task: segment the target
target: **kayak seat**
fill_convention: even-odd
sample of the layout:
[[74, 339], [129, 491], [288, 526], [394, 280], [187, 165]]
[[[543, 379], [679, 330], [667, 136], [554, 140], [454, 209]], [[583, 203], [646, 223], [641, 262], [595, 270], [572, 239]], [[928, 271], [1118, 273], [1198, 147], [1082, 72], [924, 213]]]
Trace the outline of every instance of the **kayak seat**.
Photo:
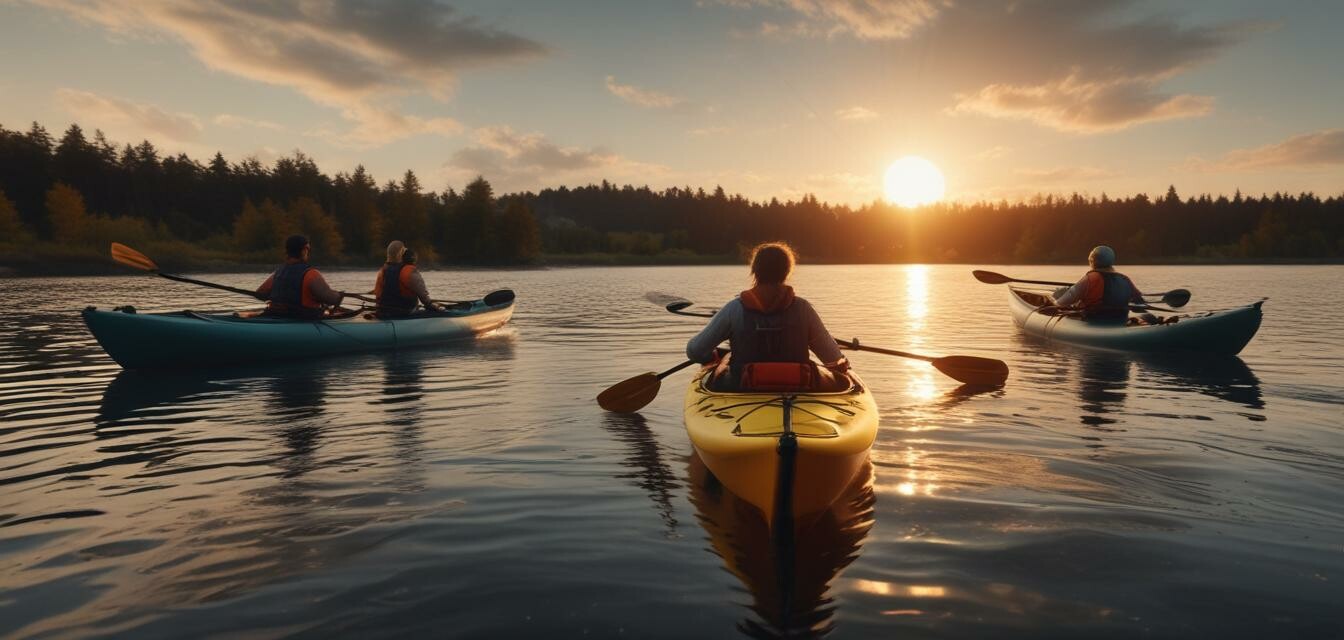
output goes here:
[[735, 380], [725, 361], [717, 366], [709, 385], [711, 389], [724, 392], [764, 392], [768, 393], [807, 392], [844, 392], [852, 386], [848, 376], [837, 374], [814, 363], [780, 362], [751, 363], [743, 367], [740, 380]]

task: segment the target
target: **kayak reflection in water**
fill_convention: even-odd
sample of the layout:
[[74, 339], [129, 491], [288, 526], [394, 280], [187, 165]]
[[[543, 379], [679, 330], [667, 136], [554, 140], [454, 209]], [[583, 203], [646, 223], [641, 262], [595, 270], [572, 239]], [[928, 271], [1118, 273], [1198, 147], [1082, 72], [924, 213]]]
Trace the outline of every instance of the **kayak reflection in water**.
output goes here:
[[286, 261], [256, 289], [257, 296], [268, 301], [265, 315], [274, 317], [321, 319], [325, 305], [338, 306], [345, 296], [344, 292], [333, 290], [318, 271], [308, 264], [311, 249], [308, 239], [301, 235], [291, 235], [285, 241]]
[[[1100, 321], [1125, 322], [1128, 318], [1130, 304], [1145, 304], [1140, 291], [1127, 276], [1115, 270], [1116, 253], [1109, 246], [1101, 245], [1092, 249], [1088, 257], [1090, 269], [1073, 287], [1062, 288], [1054, 292], [1054, 304], [1060, 308], [1080, 310], [1084, 319]], [[1138, 318], [1142, 324], [1155, 324], [1159, 321], [1154, 315], [1145, 313]]]
[[383, 317], [405, 316], [414, 312], [418, 305], [423, 304], [426, 309], [439, 310], [438, 306], [431, 300], [425, 283], [416, 266], [417, 257], [415, 251], [405, 247], [401, 241], [394, 241], [387, 247], [387, 261], [377, 275], [373, 293], [378, 302], [378, 314]]
[[[781, 242], [761, 243], [752, 249], [750, 262], [754, 286], [723, 306], [702, 331], [688, 342], [686, 352], [689, 359], [708, 365], [719, 359], [717, 347], [723, 340], [729, 340], [732, 353], [727, 365], [720, 362], [712, 385], [721, 391], [770, 387], [791, 386], [801, 389], [828, 389], [837, 385], [836, 374], [848, 370], [849, 365], [813, 307], [805, 299], [796, 296], [792, 287], [785, 284], [796, 262], [796, 255], [790, 246]], [[816, 354], [826, 368], [815, 368], [810, 362], [809, 351]]]

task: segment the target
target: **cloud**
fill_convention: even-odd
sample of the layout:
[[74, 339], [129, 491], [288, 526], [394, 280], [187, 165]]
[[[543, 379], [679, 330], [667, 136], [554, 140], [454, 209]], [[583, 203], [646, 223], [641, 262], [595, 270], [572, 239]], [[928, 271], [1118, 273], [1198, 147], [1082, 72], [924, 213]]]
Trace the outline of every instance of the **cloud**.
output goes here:
[[1122, 79], [1107, 81], [1084, 81], [1071, 75], [1061, 80], [1033, 86], [992, 84], [973, 94], [957, 96], [955, 105], [947, 110], [950, 114], [972, 113], [999, 118], [1025, 119], [1062, 131], [1082, 133], [1094, 133], [1122, 129], [1142, 123], [1206, 115], [1212, 110], [1214, 99], [1208, 96], [1164, 94], [1156, 90], [1156, 81], [1151, 79]]
[[665, 173], [666, 167], [633, 161], [601, 148], [562, 147], [539, 133], [520, 133], [507, 126], [487, 126], [474, 130], [475, 144], [456, 151], [444, 166], [456, 177], [464, 180], [482, 174], [505, 190], [526, 189], [566, 181], [600, 180], [605, 178], [635, 180]]
[[875, 0], [736, 0], [725, 3], [738, 7], [766, 8], [801, 18], [801, 24], [786, 28], [773, 21], [760, 34], [779, 37], [800, 33], [895, 42], [890, 48], [901, 60], [937, 61], [939, 77], [962, 85], [948, 113], [1026, 120], [1063, 131], [1083, 133], [1116, 130], [1144, 123], [1204, 115], [1212, 110], [1212, 97], [1164, 92], [1163, 83], [1215, 57], [1267, 25], [1250, 23], [1182, 24], [1169, 14], [1145, 15], [1146, 6], [1137, 0], [1018, 0], [959, 2], [879, 2]]
[[686, 102], [683, 98], [641, 88], [631, 85], [621, 84], [617, 82], [614, 76], [607, 75], [605, 80], [606, 87], [609, 92], [627, 102], [645, 108], [665, 109], [680, 106]]
[[147, 137], [160, 136], [181, 142], [191, 142], [199, 139], [203, 129], [201, 122], [196, 116], [184, 113], [170, 113], [155, 106], [68, 88], [56, 90], [56, 100], [65, 109], [77, 118], [84, 119], [106, 128], [127, 130], [137, 136], [151, 134]]
[[765, 36], [833, 37], [846, 34], [865, 40], [877, 40], [907, 37], [937, 17], [942, 9], [950, 3], [940, 0], [725, 0], [721, 3], [742, 8], [756, 6], [799, 13], [805, 18], [789, 26], [782, 26], [774, 22], [763, 22], [758, 33]]
[[1207, 168], [1235, 171], [1272, 168], [1313, 169], [1344, 164], [1344, 129], [1331, 129], [1293, 136], [1281, 142], [1250, 149], [1232, 150]]
[[687, 133], [694, 136], [703, 137], [721, 135], [731, 132], [732, 128], [725, 126], [710, 126], [687, 130]]
[[433, 0], [411, 0], [384, 3], [365, 0], [310, 0], [303, 2], [262, 3], [219, 0], [143, 2], [135, 0], [27, 0], [33, 4], [59, 10], [122, 35], [171, 38], [181, 41], [206, 67], [251, 80], [292, 88], [318, 103], [340, 109], [341, 115], [356, 126], [350, 137], [370, 143], [383, 132], [445, 130], [452, 128], [407, 116], [401, 121], [391, 115], [390, 99], [420, 92], [444, 101], [450, 96], [458, 73], [467, 68], [540, 56], [547, 52], [541, 44], [481, 23]]
[[882, 195], [879, 180], [874, 176], [858, 175], [846, 172], [813, 174], [782, 188], [781, 200], [800, 200], [804, 195], [811, 194], [823, 201], [835, 203], [846, 202], [860, 202], [876, 200]]
[[1062, 166], [1053, 168], [1022, 168], [1015, 171], [1017, 175], [1033, 180], [1039, 183], [1049, 183], [1086, 180], [1093, 180], [1117, 176], [1115, 172], [1109, 170], [1087, 166]]
[[211, 120], [214, 124], [219, 126], [233, 129], [248, 128], [254, 128], [265, 129], [275, 131], [282, 131], [286, 129], [278, 123], [229, 114], [218, 114]]
[[1006, 156], [1012, 150], [1008, 147], [1002, 146], [995, 146], [977, 153], [972, 156], [973, 159], [980, 160], [991, 160]]
[[864, 121], [878, 118], [878, 113], [862, 106], [854, 106], [847, 108], [835, 110], [835, 116], [840, 119], [851, 121]]

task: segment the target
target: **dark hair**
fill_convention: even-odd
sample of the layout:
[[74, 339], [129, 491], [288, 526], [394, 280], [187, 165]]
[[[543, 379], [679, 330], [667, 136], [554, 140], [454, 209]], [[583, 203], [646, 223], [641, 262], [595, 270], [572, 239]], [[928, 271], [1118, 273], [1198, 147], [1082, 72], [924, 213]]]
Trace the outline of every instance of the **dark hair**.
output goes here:
[[285, 249], [288, 256], [296, 258], [301, 258], [303, 249], [310, 244], [305, 236], [296, 234], [288, 237], [285, 242]]
[[797, 260], [796, 252], [785, 242], [767, 242], [759, 244], [752, 249], [750, 261], [752, 274], [757, 284], [782, 284], [789, 276]]
[[402, 256], [402, 260], [403, 264], [415, 264], [417, 259], [415, 251], [408, 247], [404, 249]]

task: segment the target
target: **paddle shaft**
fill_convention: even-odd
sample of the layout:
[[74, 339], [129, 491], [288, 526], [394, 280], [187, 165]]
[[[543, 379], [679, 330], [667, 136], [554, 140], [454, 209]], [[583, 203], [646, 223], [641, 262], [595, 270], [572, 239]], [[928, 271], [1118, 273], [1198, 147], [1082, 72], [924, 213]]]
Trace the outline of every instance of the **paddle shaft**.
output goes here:
[[178, 275], [155, 271], [155, 274], [168, 279], [180, 282], [204, 286], [249, 296], [263, 300], [265, 299], [253, 291], [210, 282], [193, 279]]
[[835, 340], [839, 346], [850, 350], [863, 351], [878, 353], [920, 360], [928, 362], [933, 362], [936, 358], [902, 351], [862, 345], [855, 341], [839, 340]]
[[[983, 282], [990, 284], [1003, 284], [1011, 282], [1062, 287], [1071, 287], [1076, 283], [1030, 280], [1013, 278], [996, 273], [976, 270], [972, 273]], [[1188, 301], [1188, 291], [1179, 289], [1171, 291], [1158, 293], [1140, 294], [1144, 297], [1161, 297], [1165, 298], [1170, 294], [1183, 293]], [[1183, 302], [1175, 306], [1183, 306]]]

